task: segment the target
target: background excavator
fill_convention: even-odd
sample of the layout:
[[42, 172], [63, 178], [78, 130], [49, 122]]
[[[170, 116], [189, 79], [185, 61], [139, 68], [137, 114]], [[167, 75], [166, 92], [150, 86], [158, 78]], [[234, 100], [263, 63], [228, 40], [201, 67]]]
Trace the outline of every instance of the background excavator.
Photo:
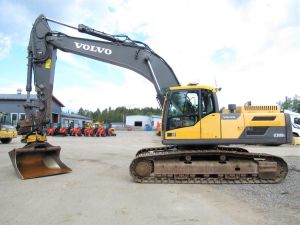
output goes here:
[[98, 121], [91, 124], [92, 129], [93, 127], [92, 136], [98, 137], [101, 136], [101, 137], [110, 136], [116, 136], [115, 130], [112, 126], [112, 124], [108, 121]]
[[[158, 101], [163, 109], [163, 114], [161, 132], [162, 142], [165, 146], [153, 148], [145, 148], [138, 151], [129, 168], [131, 176], [135, 182], [150, 183], [277, 183], [284, 179], [288, 171], [286, 162], [282, 158], [267, 154], [250, 153], [242, 148], [229, 146], [229, 144], [274, 144], [278, 145], [291, 142], [292, 137], [290, 117], [280, 112], [277, 106], [253, 106], [237, 107], [231, 104], [227, 112], [220, 112], [217, 99], [217, 88], [206, 86], [193, 85], [181, 86], [171, 67], [145, 43], [132, 40], [127, 35], [112, 35], [101, 32], [81, 24], [77, 28], [45, 17], [41, 15], [36, 20], [31, 31], [28, 49], [28, 65], [26, 90], [28, 100], [24, 106], [26, 114], [26, 118], [20, 126], [29, 127], [31, 131], [28, 135], [32, 141], [22, 148], [14, 149], [9, 152], [10, 157], [18, 175], [23, 179], [52, 175], [70, 172], [72, 170], [61, 162], [59, 157], [60, 151], [60, 146], [53, 146], [46, 142], [44, 126], [50, 122], [52, 93], [57, 49], [133, 70], [147, 79], [153, 84], [156, 91]], [[72, 37], [60, 32], [52, 31], [48, 23], [49, 21], [75, 29], [83, 33], [99, 38], [95, 40], [83, 38]], [[32, 104], [29, 100], [33, 73], [35, 89], [37, 93], [37, 101]]]
[[11, 125], [10, 116], [10, 114], [6, 112], [0, 112], [0, 142], [4, 144], [8, 144], [11, 143], [12, 139], [17, 137], [17, 132], [16, 128]]

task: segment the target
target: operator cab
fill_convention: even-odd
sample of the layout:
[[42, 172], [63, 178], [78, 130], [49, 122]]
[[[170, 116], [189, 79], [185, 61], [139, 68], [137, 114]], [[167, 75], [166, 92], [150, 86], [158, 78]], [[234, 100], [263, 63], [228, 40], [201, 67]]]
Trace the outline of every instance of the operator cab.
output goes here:
[[8, 113], [4, 113], [0, 112], [0, 124], [8, 125], [11, 124], [10, 117]]
[[[211, 114], [219, 112], [218, 102], [216, 95], [217, 90], [214, 88], [206, 86], [186, 86], [184, 87], [172, 87], [168, 93], [166, 99], [164, 110], [164, 119], [163, 124], [165, 127], [165, 138], [167, 139], [171, 138], [172, 139], [186, 139], [189, 137], [193, 139], [200, 139], [200, 121], [205, 117]], [[183, 132], [183, 128], [187, 128]]]

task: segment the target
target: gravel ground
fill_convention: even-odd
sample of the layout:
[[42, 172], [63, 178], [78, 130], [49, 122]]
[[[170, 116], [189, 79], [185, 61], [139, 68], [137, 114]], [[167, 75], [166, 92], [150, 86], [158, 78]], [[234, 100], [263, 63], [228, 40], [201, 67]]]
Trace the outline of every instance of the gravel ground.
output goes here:
[[282, 183], [276, 184], [267, 184], [245, 185], [223, 185], [213, 186], [217, 189], [237, 199], [241, 201], [246, 202], [256, 211], [263, 213], [268, 220], [266, 224], [278, 225], [287, 224], [300, 224], [300, 157], [296, 156], [287, 156], [283, 157], [288, 164], [289, 170], [288, 174], [286, 178]]
[[197, 225], [201, 224], [234, 225], [259, 225], [257, 224], [276, 225], [283, 224], [296, 225], [300, 224], [300, 179], [299, 175], [300, 167], [300, 147], [287, 145], [276, 147], [254, 146], [246, 146], [245, 148], [252, 152], [261, 152], [281, 156], [286, 160], [289, 166], [289, 174], [281, 184], [247, 185], [208, 185], [186, 184], [138, 184], [133, 182], [129, 174], [128, 168], [137, 150], [142, 148], [161, 145], [160, 139], [153, 132], [119, 131], [116, 137], [97, 138], [89, 137], [48, 137], [49, 143], [62, 147], [61, 158], [64, 163], [72, 168], [72, 172], [67, 174], [27, 180], [19, 180], [14, 171], [7, 153], [11, 149], [25, 146], [16, 139], [9, 145], [0, 144], [0, 224], [11, 225], [27, 224], [34, 225], [47, 224], [84, 225], [88, 224], [123, 225], [146, 225], [150, 224], [161, 225]]

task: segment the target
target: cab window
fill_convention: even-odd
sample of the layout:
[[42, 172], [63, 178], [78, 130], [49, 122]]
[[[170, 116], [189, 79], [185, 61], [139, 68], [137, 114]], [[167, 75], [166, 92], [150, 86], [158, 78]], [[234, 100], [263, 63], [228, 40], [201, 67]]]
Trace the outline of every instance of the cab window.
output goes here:
[[168, 113], [167, 130], [175, 129], [185, 127], [192, 126], [198, 121], [199, 117], [199, 107], [198, 109], [199, 103], [199, 96], [198, 91], [179, 91], [172, 93], [171, 98], [169, 104]]
[[212, 113], [216, 112], [214, 101], [214, 96], [212, 92], [213, 91], [207, 90], [202, 90], [201, 93], [201, 114], [202, 118]]

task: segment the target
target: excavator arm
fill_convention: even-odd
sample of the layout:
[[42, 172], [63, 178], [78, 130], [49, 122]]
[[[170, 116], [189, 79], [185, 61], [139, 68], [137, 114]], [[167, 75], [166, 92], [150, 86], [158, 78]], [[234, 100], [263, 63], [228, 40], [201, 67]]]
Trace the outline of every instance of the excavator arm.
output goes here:
[[[41, 14], [36, 20], [31, 31], [30, 40], [28, 48], [28, 63], [27, 84], [26, 88], [27, 94], [27, 102], [25, 105], [25, 110], [28, 118], [35, 118], [36, 127], [40, 130], [46, 124], [50, 122], [52, 96], [55, 70], [56, 57], [57, 49], [115, 65], [129, 69], [143, 76], [153, 84], [157, 93], [157, 99], [162, 107], [164, 100], [164, 95], [167, 89], [172, 86], [180, 86], [180, 85], [171, 67], [167, 64], [165, 60], [157, 54], [145, 44], [139, 41], [133, 41], [128, 37], [123, 35], [118, 37], [98, 31], [81, 24], [76, 28], [47, 18]], [[97, 40], [88, 39], [84, 38], [72, 37], [60, 32], [52, 31], [47, 21], [50, 21], [76, 29], [80, 32], [97, 37]], [[37, 101], [34, 103], [30, 103], [30, 93], [32, 89], [31, 85], [34, 74], [34, 84], [37, 95]], [[33, 115], [34, 108], [38, 109], [38, 117]]]
[[[27, 99], [24, 107], [26, 115], [26, 119], [20, 122], [20, 129], [23, 135], [22, 142], [28, 143], [23, 148], [13, 149], [9, 154], [16, 171], [20, 178], [24, 179], [65, 173], [71, 171], [60, 159], [60, 146], [53, 146], [46, 142], [46, 135], [44, 129], [51, 119], [51, 109], [56, 60], [57, 58], [57, 49], [86, 57], [132, 70], [144, 77], [152, 83], [157, 93], [157, 99], [161, 107], [163, 106], [165, 92], [172, 86], [180, 86], [179, 82], [170, 66], [146, 44], [139, 41], [135, 41], [124, 35], [110, 35], [93, 29], [87, 26], [80, 24], [78, 28], [53, 20], [47, 18], [41, 14], [36, 20], [32, 27], [28, 49], [28, 59], [27, 82], [26, 88], [27, 94]], [[72, 37], [60, 32], [52, 31], [47, 21], [50, 21], [77, 30], [77, 31], [97, 38], [96, 40], [76, 37]], [[32, 90], [32, 80], [38, 97], [35, 101], [31, 101], [30, 95]]]

